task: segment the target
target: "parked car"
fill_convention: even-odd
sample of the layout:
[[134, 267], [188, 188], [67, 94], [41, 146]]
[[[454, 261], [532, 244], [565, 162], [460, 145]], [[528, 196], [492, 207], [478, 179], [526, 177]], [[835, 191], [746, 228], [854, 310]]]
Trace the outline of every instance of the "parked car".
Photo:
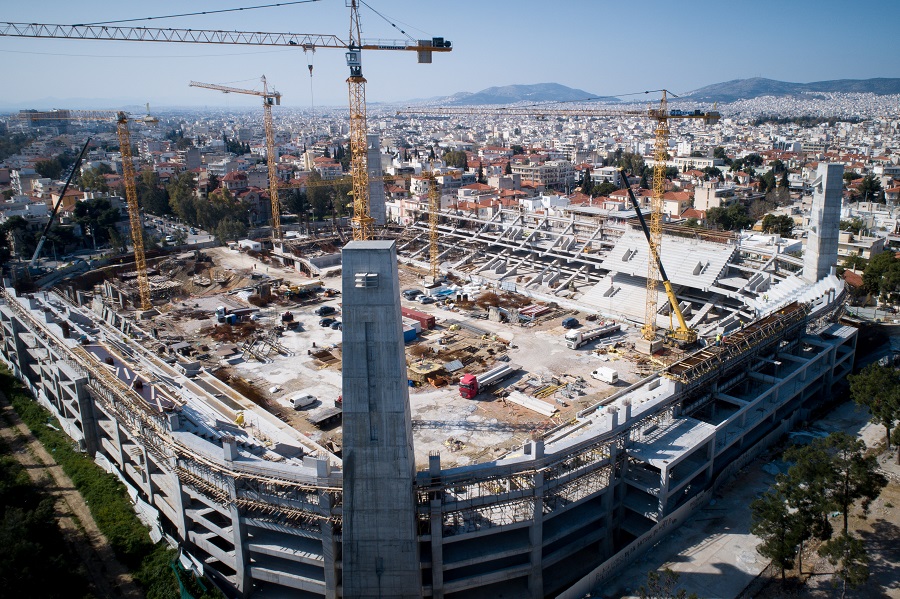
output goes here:
[[330, 325], [331, 329], [336, 330], [342, 330], [342, 323], [339, 321], [335, 321]]
[[423, 293], [421, 290], [412, 288], [411, 289], [407, 289], [402, 292], [402, 294], [406, 300], [414, 300]]
[[324, 316], [336, 313], [335, 307], [326, 305], [323, 305], [315, 310], [315, 314], [319, 316]]
[[319, 325], [322, 327], [330, 327], [334, 322], [335, 324], [336, 320], [332, 318], [326, 317], [327, 318], [323, 318], [319, 321]]
[[578, 320], [573, 317], [567, 317], [562, 320], [561, 324], [563, 328], [569, 329], [576, 328], [579, 324]]
[[418, 295], [417, 301], [422, 304], [429, 304], [434, 303], [437, 301], [434, 297], [425, 295], [424, 294], [419, 296]]

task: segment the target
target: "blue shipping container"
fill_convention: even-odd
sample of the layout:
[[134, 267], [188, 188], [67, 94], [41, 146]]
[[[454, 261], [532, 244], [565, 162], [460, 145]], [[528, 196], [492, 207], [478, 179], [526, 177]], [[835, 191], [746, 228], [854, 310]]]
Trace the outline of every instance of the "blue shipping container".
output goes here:
[[410, 327], [403, 330], [403, 334], [404, 342], [407, 343], [416, 339], [417, 335], [415, 328]]

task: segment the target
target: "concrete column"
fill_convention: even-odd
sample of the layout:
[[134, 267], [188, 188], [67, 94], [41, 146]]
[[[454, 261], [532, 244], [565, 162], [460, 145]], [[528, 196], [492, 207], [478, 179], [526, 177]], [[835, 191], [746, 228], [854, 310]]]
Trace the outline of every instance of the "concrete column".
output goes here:
[[402, 335], [396, 249], [394, 241], [354, 241], [345, 246], [342, 253], [343, 291], [343, 427], [344, 453], [343, 591], [345, 596], [360, 599], [388, 597], [405, 599], [422, 597], [420, 561], [416, 530], [416, 508], [414, 488], [415, 462], [413, 450], [404, 343]]
[[[432, 571], [432, 598], [437, 599], [442, 599], [444, 595], [443, 588], [443, 554], [442, 531], [443, 527], [441, 490], [430, 497], [430, 527]], [[429, 475], [432, 481], [439, 480], [441, 469], [439, 453], [435, 452], [429, 456]]]
[[844, 165], [840, 164], [819, 163], [817, 170], [817, 184], [814, 189], [813, 200], [810, 215], [810, 225], [802, 275], [807, 282], [813, 283], [827, 276], [832, 268], [837, 262], [840, 214], [842, 198]]
[[[543, 519], [543, 505], [544, 487], [543, 472], [539, 471], [534, 474], [534, 510], [532, 523], [529, 530], [529, 539], [531, 548], [530, 557], [531, 569], [529, 575], [528, 583], [531, 599], [542, 599], [544, 595], [542, 571]], [[539, 441], [540, 447], [535, 447], [534, 458], [539, 459], [543, 453], [543, 441]]]
[[[324, 577], [326, 592], [325, 599], [336, 599], [338, 582], [336, 563], [338, 559], [338, 546], [335, 539], [334, 527], [330, 520], [323, 520], [320, 524], [324, 570]], [[319, 492], [319, 506], [322, 511], [327, 514], [331, 514], [332, 504], [332, 499], [330, 494], [326, 492]], [[325, 486], [327, 482], [319, 480], [319, 484]]]
[[[232, 540], [234, 547], [235, 586], [239, 597], [244, 598], [248, 597], [252, 591], [252, 586], [249, 571], [249, 553], [246, 545], [247, 541], [246, 525], [242, 521], [239, 508], [235, 503], [237, 496], [237, 481], [230, 476], [227, 483], [230, 502], [228, 507], [232, 525]], [[223, 452], [226, 461], [232, 461], [237, 455], [236, 443], [234, 437], [223, 437]]]

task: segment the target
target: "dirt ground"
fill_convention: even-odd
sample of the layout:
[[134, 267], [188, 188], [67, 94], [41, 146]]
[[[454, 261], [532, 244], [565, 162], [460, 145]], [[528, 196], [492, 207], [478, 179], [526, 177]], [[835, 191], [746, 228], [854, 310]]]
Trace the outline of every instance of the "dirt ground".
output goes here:
[[144, 595], [133, 580], [130, 572], [117, 560], [107, 539], [99, 530], [81, 494], [76, 490], [72, 481], [22, 422], [8, 403], [7, 398], [0, 393], [0, 435], [11, 450], [12, 454], [26, 470], [33, 481], [39, 483], [48, 477], [52, 482], [46, 489], [57, 498], [56, 508], [58, 521], [67, 542], [79, 557], [95, 594], [105, 599], [121, 598], [140, 599]]

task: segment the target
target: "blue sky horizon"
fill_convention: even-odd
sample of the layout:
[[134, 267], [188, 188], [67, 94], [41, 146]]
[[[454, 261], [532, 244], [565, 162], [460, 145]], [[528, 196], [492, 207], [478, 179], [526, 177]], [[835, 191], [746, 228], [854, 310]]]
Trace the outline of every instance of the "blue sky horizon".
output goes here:
[[[900, 76], [892, 27], [900, 15], [900, 3], [893, 0], [860, 0], [852, 4], [837, 0], [757, 1], [746, 4], [698, 0], [679, 4], [656, 0], [641, 0], [628, 3], [583, 0], [555, 3], [527, 0], [512, 2], [366, 0], [380, 15], [363, 5], [360, 13], [364, 38], [402, 39], [401, 29], [414, 38], [445, 37], [453, 42], [453, 52], [434, 55], [432, 65], [417, 65], [414, 52], [364, 52], [363, 66], [369, 102], [399, 102], [513, 84], [558, 83], [599, 95], [615, 95], [664, 87], [681, 94], [717, 82], [757, 77], [796, 82]], [[345, 106], [347, 69], [342, 50], [322, 49], [310, 54], [296, 48], [18, 38], [0, 37], [6, 85], [0, 86], [0, 106], [51, 108], [33, 103], [46, 99], [90, 99], [95, 108], [115, 107], [114, 103], [223, 108], [258, 105], [258, 98], [187, 87], [192, 80], [258, 89], [261, 74], [283, 95], [283, 107]], [[334, 34], [346, 40], [350, 16], [343, 0], [322, 1], [263, 9], [122, 23], [127, 26]], [[87, 0], [78, 3], [39, 0], [5, 6], [2, 19], [13, 22], [75, 24], [141, 18], [269, 4], [269, 0], [175, 2], [166, 0], [140, 5]]]

